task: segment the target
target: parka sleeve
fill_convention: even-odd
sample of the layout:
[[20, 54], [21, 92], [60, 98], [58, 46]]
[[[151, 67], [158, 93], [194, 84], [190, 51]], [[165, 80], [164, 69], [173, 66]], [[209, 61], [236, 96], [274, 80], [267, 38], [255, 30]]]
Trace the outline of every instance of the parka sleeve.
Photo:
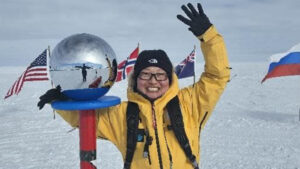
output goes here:
[[[122, 113], [122, 109], [124, 109], [124, 105], [120, 104], [121, 105], [114, 106], [109, 108], [99, 109], [96, 110], [96, 128], [97, 126], [96, 133], [97, 137], [100, 138], [105, 139], [110, 141], [116, 145], [120, 144], [120, 143], [124, 136], [124, 126], [125, 120], [123, 117]], [[73, 127], [79, 127], [79, 111], [74, 111], [56, 110], [56, 111], [67, 123]]]
[[217, 31], [213, 25], [202, 35], [197, 38], [201, 41], [201, 47], [205, 62], [204, 72], [202, 74], [199, 81], [194, 84], [193, 86], [185, 88], [181, 90], [181, 95], [186, 101], [188, 100], [192, 105], [191, 115], [201, 129], [205, 124], [210, 116], [216, 104], [224, 90], [226, 85], [229, 80], [230, 76], [230, 71], [228, 59], [224, 41], [221, 35]]

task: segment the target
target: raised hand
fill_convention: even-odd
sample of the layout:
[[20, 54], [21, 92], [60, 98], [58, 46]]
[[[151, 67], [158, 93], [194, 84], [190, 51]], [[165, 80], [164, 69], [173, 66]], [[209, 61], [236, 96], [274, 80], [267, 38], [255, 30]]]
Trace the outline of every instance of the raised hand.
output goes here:
[[188, 17], [188, 19], [181, 15], [177, 15], [177, 18], [184, 23], [189, 26], [189, 30], [197, 37], [201, 35], [212, 25], [209, 20], [207, 16], [205, 14], [200, 3], [197, 4], [198, 12], [191, 3], [188, 3], [186, 8], [185, 4], [181, 6], [182, 9]]

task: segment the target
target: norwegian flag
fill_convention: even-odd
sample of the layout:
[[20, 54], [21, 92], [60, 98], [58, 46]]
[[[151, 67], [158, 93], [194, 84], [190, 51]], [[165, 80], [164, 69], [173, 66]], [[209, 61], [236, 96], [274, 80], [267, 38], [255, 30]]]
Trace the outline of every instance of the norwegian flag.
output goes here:
[[195, 49], [193, 49], [193, 51], [186, 57], [188, 58], [186, 58], [175, 67], [175, 72], [179, 79], [185, 78], [187, 77], [194, 76], [195, 74], [194, 68], [195, 56]]
[[126, 79], [127, 75], [131, 72], [134, 66], [138, 56], [139, 52], [139, 45], [130, 55], [126, 60], [124, 60], [118, 65], [117, 76], [115, 81], [118, 82], [122, 80]]
[[15, 82], [11, 88], [8, 91], [5, 97], [3, 98], [5, 99], [15, 94], [18, 95], [21, 90], [23, 86], [24, 82], [29, 81], [41, 81], [50, 80], [48, 79], [47, 66], [47, 60], [48, 50], [46, 49], [32, 62], [22, 74]]

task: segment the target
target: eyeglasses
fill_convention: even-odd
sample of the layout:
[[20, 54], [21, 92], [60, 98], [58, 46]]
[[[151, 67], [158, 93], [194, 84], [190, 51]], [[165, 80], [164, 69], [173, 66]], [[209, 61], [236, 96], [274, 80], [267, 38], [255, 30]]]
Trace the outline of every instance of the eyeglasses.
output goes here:
[[139, 77], [138, 75], [139, 79], [145, 80], [149, 80], [153, 78], [151, 77], [154, 76], [157, 81], [162, 81], [167, 80], [168, 77], [166, 73], [152, 73], [144, 72], [140, 72]]

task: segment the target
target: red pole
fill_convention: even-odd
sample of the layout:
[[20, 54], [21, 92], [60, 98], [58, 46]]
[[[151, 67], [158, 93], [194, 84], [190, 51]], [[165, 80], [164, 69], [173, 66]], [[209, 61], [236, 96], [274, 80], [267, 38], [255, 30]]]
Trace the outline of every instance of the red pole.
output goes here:
[[80, 142], [80, 169], [96, 169], [96, 166], [91, 162], [96, 160], [96, 125], [95, 110], [81, 110], [80, 113], [80, 124], [79, 128]]

